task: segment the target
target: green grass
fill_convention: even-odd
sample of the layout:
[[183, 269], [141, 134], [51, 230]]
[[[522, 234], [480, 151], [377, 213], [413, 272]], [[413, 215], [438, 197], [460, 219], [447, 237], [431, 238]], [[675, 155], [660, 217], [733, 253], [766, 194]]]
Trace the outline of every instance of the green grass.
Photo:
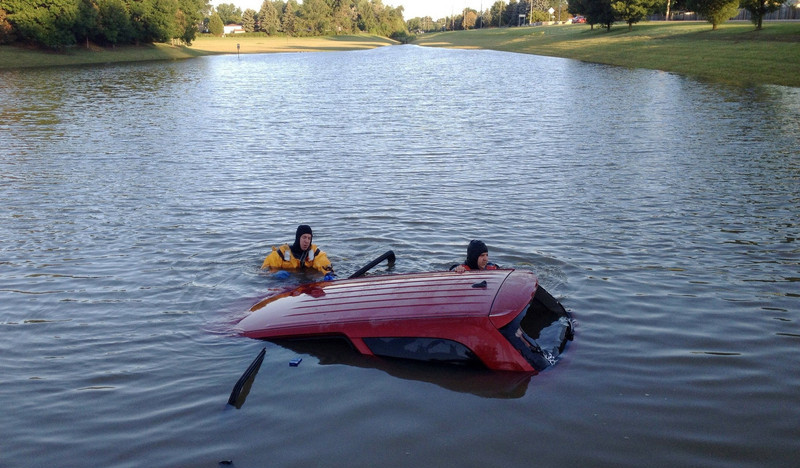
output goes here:
[[[600, 28], [591, 29], [586, 25], [562, 25], [447, 32], [422, 35], [413, 43], [424, 46], [490, 49], [569, 58], [634, 68], [655, 69], [683, 74], [707, 80], [741, 85], [770, 84], [800, 87], [800, 22], [766, 22], [763, 30], [757, 32], [750, 22], [728, 22], [713, 31], [707, 22], [646, 22], [635, 25], [630, 32], [626, 25], [615, 25], [610, 32]], [[191, 47], [162, 44], [120, 47], [114, 49], [74, 47], [64, 52], [49, 52], [12, 46], [0, 46], [0, 69], [106, 63], [151, 60], [170, 60], [225, 53], [236, 53], [236, 44], [240, 44], [241, 53], [260, 53], [364, 49], [393, 44], [389, 39], [365, 35], [303, 38], [267, 37], [198, 38]]]
[[59, 66], [157, 60], [169, 60], [187, 58], [198, 55], [178, 47], [174, 47], [164, 44], [156, 44], [144, 46], [129, 46], [107, 49], [75, 47], [63, 52], [57, 52], [13, 46], [0, 46], [0, 69]]
[[610, 32], [597, 27], [593, 29], [586, 25], [559, 25], [434, 33], [418, 36], [415, 44], [425, 46], [489, 49], [568, 58], [627, 67], [653, 69], [674, 72], [712, 81], [742, 85], [771, 84], [800, 87], [800, 22], [766, 22], [763, 30], [757, 32], [750, 22], [725, 23], [712, 32], [710, 24], [705, 22], [646, 22], [636, 24], [630, 32], [626, 25], [615, 25]]
[[174, 46], [167, 44], [158, 44], [138, 46], [123, 46], [115, 48], [103, 48], [92, 45], [88, 48], [78, 45], [60, 52], [6, 45], [0, 47], [0, 69], [78, 65], [141, 61], [182, 59], [206, 55], [248, 53], [301, 52], [368, 49], [397, 43], [385, 37], [370, 35], [353, 35], [297, 38], [289, 37], [200, 37], [190, 46]]

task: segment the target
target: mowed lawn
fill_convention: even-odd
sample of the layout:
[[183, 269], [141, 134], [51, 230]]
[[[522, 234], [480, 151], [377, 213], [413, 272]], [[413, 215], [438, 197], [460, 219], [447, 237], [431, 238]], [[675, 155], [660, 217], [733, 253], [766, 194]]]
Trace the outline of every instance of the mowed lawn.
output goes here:
[[212, 37], [204, 36], [195, 40], [188, 49], [201, 54], [254, 53], [302, 52], [337, 51], [369, 49], [382, 46], [397, 44], [397, 42], [385, 37], [368, 35], [305, 37], [300, 38], [292, 37]]
[[[584, 24], [555, 25], [431, 33], [418, 35], [413, 44], [433, 47], [476, 48], [561, 57], [634, 68], [654, 69], [678, 73], [712, 81], [741, 85], [770, 84], [800, 87], [800, 22], [765, 22], [763, 30], [757, 32], [750, 22], [727, 22], [714, 31], [708, 22], [669, 21], [636, 23], [630, 31], [625, 24], [615, 24], [610, 31]], [[111, 48], [77, 45], [60, 52], [51, 52], [15, 46], [0, 46], [0, 69], [106, 63], [149, 60], [170, 60], [217, 54], [341, 51], [367, 49], [396, 44], [392, 39], [372, 35], [297, 37], [198, 37], [191, 46], [163, 44]]]
[[382, 46], [397, 44], [397, 42], [387, 38], [373, 35], [354, 35], [348, 36], [304, 37], [201, 37], [196, 39], [191, 46], [159, 44], [136, 46], [124, 46], [113, 48], [103, 48], [90, 44], [88, 48], [84, 45], [77, 45], [58, 52], [15, 46], [0, 46], [0, 69], [57, 66], [156, 60], [171, 60], [218, 54], [296, 52], [314, 52], [369, 49]]
[[615, 24], [610, 31], [582, 24], [556, 25], [446, 32], [419, 35], [414, 43], [422, 46], [489, 49], [570, 58], [591, 62], [674, 72], [714, 81], [738, 84], [772, 84], [800, 87], [800, 22], [765, 22], [762, 31], [756, 31], [750, 22], [728, 22], [713, 30], [708, 22], [646, 22], [637, 24], [629, 31], [627, 25]]

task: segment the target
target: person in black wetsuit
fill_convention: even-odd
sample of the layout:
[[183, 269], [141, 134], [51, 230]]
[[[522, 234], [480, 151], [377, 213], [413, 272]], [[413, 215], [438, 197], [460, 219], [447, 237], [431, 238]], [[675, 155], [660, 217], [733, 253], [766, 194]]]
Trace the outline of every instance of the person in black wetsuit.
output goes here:
[[460, 273], [472, 270], [490, 270], [497, 269], [500, 267], [493, 263], [489, 262], [488, 248], [484, 242], [480, 240], [471, 240], [467, 248], [467, 255], [464, 264], [452, 266], [450, 270]]

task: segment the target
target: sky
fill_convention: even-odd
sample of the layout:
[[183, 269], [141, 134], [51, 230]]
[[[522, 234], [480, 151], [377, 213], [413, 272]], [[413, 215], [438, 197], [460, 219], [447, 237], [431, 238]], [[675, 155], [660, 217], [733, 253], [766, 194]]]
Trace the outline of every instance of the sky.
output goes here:
[[[482, 6], [484, 10], [491, 7], [495, 0], [381, 0], [384, 5], [393, 7], [404, 6], [404, 12], [403, 16], [405, 20], [417, 17], [431, 16], [435, 20], [452, 15], [459, 15], [465, 7], [480, 11]], [[220, 3], [232, 3], [243, 10], [250, 9], [259, 11], [263, 0], [225, 0], [221, 1], [213, 1], [212, 4], [216, 5]]]

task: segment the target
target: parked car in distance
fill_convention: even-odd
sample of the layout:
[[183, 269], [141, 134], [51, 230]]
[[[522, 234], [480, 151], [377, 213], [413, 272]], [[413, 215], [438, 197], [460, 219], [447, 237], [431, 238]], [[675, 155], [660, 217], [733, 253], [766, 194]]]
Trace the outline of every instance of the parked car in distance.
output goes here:
[[571, 21], [573, 24], [582, 23], [586, 23], [586, 18], [583, 16], [578, 15], [578, 16], [573, 17]]

